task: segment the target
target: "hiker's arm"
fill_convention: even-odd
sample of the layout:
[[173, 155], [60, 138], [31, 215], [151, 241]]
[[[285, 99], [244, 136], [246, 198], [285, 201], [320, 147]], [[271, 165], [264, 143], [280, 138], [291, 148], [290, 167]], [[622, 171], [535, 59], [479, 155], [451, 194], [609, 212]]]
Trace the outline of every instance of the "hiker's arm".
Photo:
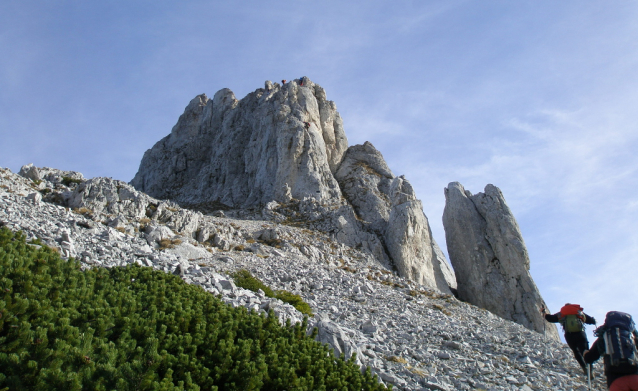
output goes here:
[[589, 350], [585, 351], [583, 355], [584, 361], [587, 363], [592, 363], [600, 358], [600, 353], [597, 345], [599, 340], [597, 339], [591, 346]]
[[558, 323], [559, 321], [558, 315], [556, 314], [545, 314], [544, 316], [547, 321], [553, 323]]
[[585, 316], [585, 323], [588, 324], [596, 324], [596, 319], [586, 314], [584, 314]]

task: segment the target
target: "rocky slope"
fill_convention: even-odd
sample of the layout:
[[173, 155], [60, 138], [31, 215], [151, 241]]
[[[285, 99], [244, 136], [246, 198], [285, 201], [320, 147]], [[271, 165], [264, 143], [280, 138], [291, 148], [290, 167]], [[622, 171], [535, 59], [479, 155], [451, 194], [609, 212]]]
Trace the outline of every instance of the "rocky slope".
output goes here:
[[263, 216], [276, 221], [280, 214], [284, 220], [294, 211], [297, 221], [305, 221], [330, 234], [331, 238], [346, 246], [359, 248], [381, 267], [397, 270], [400, 275], [433, 289], [449, 294], [456, 284], [452, 271], [432, 237], [429, 225], [420, 203], [406, 179], [394, 176], [381, 155], [370, 143], [349, 147], [341, 118], [334, 103], [328, 100], [323, 88], [304, 77], [282, 85], [269, 82], [239, 101], [229, 89], [219, 90], [211, 100], [203, 93], [190, 102], [169, 135], [159, 141], [145, 153], [137, 173], [131, 183], [137, 189], [159, 199], [169, 199], [183, 206], [203, 211], [237, 209], [241, 210], [269, 208], [274, 214]]
[[[356, 351], [360, 364], [370, 367], [384, 382], [394, 384], [396, 389], [469, 390], [586, 390], [582, 374], [566, 346], [522, 326], [388, 271], [366, 251], [344, 245], [329, 233], [295, 226], [295, 214], [321, 208], [310, 201], [286, 204], [234, 216], [210, 215], [184, 209], [172, 202], [158, 200], [136, 190], [126, 183], [108, 178], [85, 179], [80, 173], [24, 166], [21, 177], [7, 169], [0, 169], [0, 225], [25, 232], [29, 238], [37, 238], [58, 249], [65, 257], [75, 256], [87, 267], [115, 267], [133, 262], [180, 275], [185, 280], [223, 298], [227, 303], [260, 311], [271, 309], [282, 319], [300, 320], [302, 315], [289, 305], [236, 287], [228, 274], [246, 268], [274, 289], [285, 289], [300, 295], [310, 304], [315, 315], [309, 324], [320, 329], [319, 338], [347, 356]], [[273, 219], [259, 220], [264, 216], [287, 217], [280, 223]], [[595, 384], [597, 389], [605, 389], [600, 376]]]

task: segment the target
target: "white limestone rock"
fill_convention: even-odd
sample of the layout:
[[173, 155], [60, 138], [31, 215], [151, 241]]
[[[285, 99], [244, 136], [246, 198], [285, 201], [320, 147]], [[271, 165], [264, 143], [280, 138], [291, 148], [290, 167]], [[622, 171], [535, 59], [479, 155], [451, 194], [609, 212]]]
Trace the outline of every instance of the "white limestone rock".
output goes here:
[[151, 202], [151, 198], [146, 195], [136, 190], [125, 182], [102, 177], [97, 177], [81, 183], [74, 189], [67, 202], [67, 205], [72, 208], [85, 208], [96, 214], [103, 214], [120, 215], [130, 219], [140, 219], [146, 217], [146, 211], [147, 207]]
[[170, 239], [176, 235], [171, 229], [164, 225], [151, 224], [146, 227], [146, 233], [145, 237], [149, 245], [154, 246], [158, 246], [161, 240]]
[[394, 176], [388, 167], [380, 152], [368, 141], [361, 145], [356, 145], [348, 148], [342, 163], [335, 174], [344, 195], [353, 206], [358, 217], [372, 230], [380, 235], [384, 235], [389, 217], [391, 205], [390, 194], [390, 189]]
[[203, 248], [199, 247], [189, 243], [182, 243], [166, 250], [164, 250], [168, 253], [173, 254], [181, 258], [190, 260], [211, 258], [212, 254]]
[[34, 163], [29, 163], [29, 164], [22, 166], [18, 174], [24, 177], [33, 181], [40, 181], [43, 179], [42, 178], [39, 171], [37, 167], [32, 164]]
[[446, 203], [443, 216], [448, 252], [456, 274], [458, 294], [460, 299], [486, 309], [497, 315], [514, 321], [532, 330], [543, 332], [545, 326], [549, 337], [558, 340], [559, 336], [555, 325], [546, 323], [539, 311], [544, 302], [529, 272], [529, 257], [517, 223], [500, 190], [489, 183], [485, 188], [485, 192], [473, 195], [457, 182], [451, 182], [445, 190]]
[[357, 354], [356, 363], [361, 366], [360, 358], [362, 354], [358, 346], [346, 334], [340, 326], [326, 318], [322, 318], [317, 321], [316, 326], [318, 331], [316, 339], [317, 341], [328, 344], [333, 350], [335, 356], [339, 357], [343, 354], [348, 360], [354, 352]]
[[[325, 91], [306, 77], [281, 86], [269, 83], [239, 101], [229, 89], [219, 90], [211, 100], [204, 93], [192, 100], [170, 133], [145, 153], [138, 172], [130, 183], [137, 189], [157, 198], [172, 200], [184, 206], [200, 210], [210, 210], [216, 207], [237, 209], [260, 208], [262, 217], [279, 222], [293, 218], [312, 228], [329, 233], [342, 244], [361, 249], [372, 256], [374, 262], [389, 268], [395, 267], [401, 275], [447, 294], [455, 283], [441, 252], [436, 252], [431, 233], [420, 203], [412, 192], [407, 201], [399, 193], [392, 195], [392, 184], [396, 179], [379, 152], [368, 142], [348, 148], [342, 122], [334, 104], [326, 99]], [[197, 236], [201, 215], [189, 214], [182, 210], [172, 213], [170, 219], [162, 217], [164, 210], [160, 204], [152, 216], [177, 231]], [[215, 240], [215, 245], [223, 249], [231, 248], [233, 240], [220, 234]]]
[[217, 92], [212, 100], [202, 94], [191, 101], [170, 134], [145, 153], [138, 172], [130, 183], [136, 188], [158, 198], [168, 198], [184, 204], [218, 203], [237, 208], [256, 207], [273, 200], [286, 201], [290, 196], [301, 199], [307, 196], [323, 201], [340, 197], [339, 187], [332, 174], [340, 162], [347, 147], [347, 141], [341, 120], [334, 103], [327, 101], [323, 89], [308, 80], [302, 87], [293, 81], [281, 87], [277, 85], [271, 90], [259, 89], [238, 101], [230, 90], [224, 89]]
[[402, 176], [394, 179], [391, 188], [392, 209], [391, 209], [385, 238], [388, 251], [401, 276], [405, 277], [431, 288], [449, 294], [451, 292], [440, 265], [433, 253], [433, 241], [428, 221], [423, 212], [421, 202], [417, 199], [409, 182]]
[[371, 143], [367, 142], [362, 145], [356, 145], [349, 148], [340, 167], [335, 175], [346, 197], [353, 206], [364, 227], [370, 230], [383, 240], [393, 264], [398, 269], [399, 275], [445, 293], [450, 293], [450, 287], [456, 288], [456, 281], [443, 254], [434, 240], [420, 201], [416, 197], [410, 184], [403, 176], [396, 178], [391, 172], [381, 154]]

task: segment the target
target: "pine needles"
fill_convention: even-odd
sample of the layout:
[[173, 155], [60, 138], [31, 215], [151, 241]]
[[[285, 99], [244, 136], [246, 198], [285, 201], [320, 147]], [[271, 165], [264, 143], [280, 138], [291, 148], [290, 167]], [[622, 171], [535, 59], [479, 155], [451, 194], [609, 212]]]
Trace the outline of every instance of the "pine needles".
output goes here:
[[186, 284], [176, 276], [135, 265], [123, 268], [80, 270], [79, 263], [73, 260], [65, 261], [49, 248], [26, 244], [24, 235], [1, 228], [0, 233], [0, 389], [77, 390], [302, 390], [385, 390], [368, 372], [362, 375], [353, 360], [345, 361], [330, 354], [328, 348], [307, 336], [305, 323], [281, 328], [275, 316], [258, 315], [242, 307], [232, 308], [197, 286]]

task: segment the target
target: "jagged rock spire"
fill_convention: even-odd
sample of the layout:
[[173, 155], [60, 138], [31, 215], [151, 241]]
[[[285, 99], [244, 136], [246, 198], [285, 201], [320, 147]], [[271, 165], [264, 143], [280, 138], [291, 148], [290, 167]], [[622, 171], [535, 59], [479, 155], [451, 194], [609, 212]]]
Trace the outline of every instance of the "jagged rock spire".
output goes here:
[[530, 260], [519, 227], [500, 190], [491, 184], [486, 185], [484, 192], [473, 195], [457, 182], [451, 182], [445, 190], [446, 203], [443, 217], [448, 253], [456, 274], [458, 294], [460, 299], [486, 309], [495, 314], [518, 323], [532, 330], [540, 332], [546, 331], [549, 337], [559, 340], [559, 334], [554, 324], [546, 324], [539, 311], [544, 302], [529, 272]]

